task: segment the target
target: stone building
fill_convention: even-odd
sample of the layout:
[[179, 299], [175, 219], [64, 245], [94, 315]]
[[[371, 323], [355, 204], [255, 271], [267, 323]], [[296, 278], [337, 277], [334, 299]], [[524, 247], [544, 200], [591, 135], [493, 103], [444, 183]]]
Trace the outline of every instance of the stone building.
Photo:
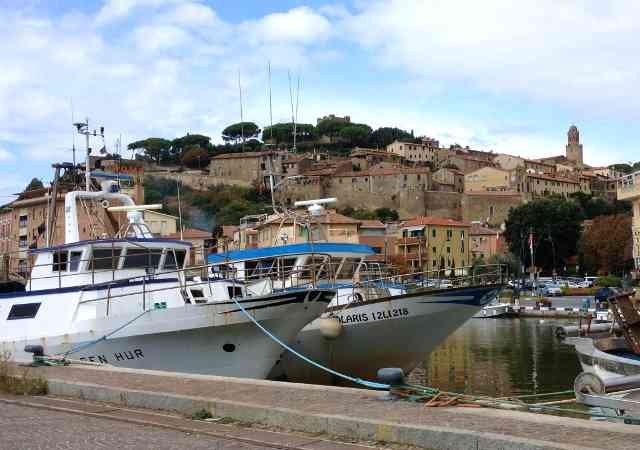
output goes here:
[[386, 150], [389, 153], [394, 154], [408, 161], [419, 163], [430, 163], [434, 165], [434, 167], [440, 163], [444, 158], [443, 152], [447, 153], [449, 152], [440, 149], [437, 141], [433, 141], [429, 140], [421, 142], [415, 142], [394, 140], [391, 144], [387, 145]]
[[462, 197], [462, 207], [461, 205], [462, 219], [465, 222], [478, 222], [493, 227], [500, 227], [506, 220], [511, 209], [519, 206], [527, 202], [525, 194], [511, 191], [505, 192], [467, 192]]
[[470, 224], [449, 219], [421, 216], [403, 222], [399, 230], [399, 235], [396, 239], [396, 255], [400, 256], [415, 270], [423, 271], [460, 269], [470, 265], [469, 232], [471, 228]]
[[556, 165], [534, 160], [524, 158], [517, 156], [505, 154], [499, 154], [492, 160], [498, 164], [501, 169], [511, 171], [520, 168], [524, 168], [526, 171], [538, 173], [545, 173], [554, 174], [557, 170]]
[[384, 256], [389, 254], [393, 249], [393, 245], [389, 243], [390, 238], [387, 234], [386, 225], [378, 220], [362, 220], [359, 229], [359, 243], [370, 246], [374, 251], [377, 254]]
[[633, 214], [632, 225], [633, 257], [635, 265], [635, 271], [634, 275], [636, 279], [640, 279], [640, 171], [625, 176], [617, 180], [617, 195], [618, 199], [632, 202], [632, 208]]
[[268, 189], [269, 183], [269, 175], [273, 174], [276, 184], [282, 176], [283, 164], [288, 156], [288, 152], [276, 151], [265, 151], [263, 152], [247, 152], [231, 153], [214, 156], [210, 161], [208, 183], [209, 185], [218, 184], [227, 184], [248, 187], [256, 187], [259, 189]]
[[464, 192], [465, 186], [465, 177], [463, 172], [456, 169], [443, 167], [434, 172], [432, 178], [434, 186], [434, 190], [457, 192], [461, 193]]
[[567, 133], [567, 144], [565, 148], [565, 155], [552, 156], [552, 157], [541, 158], [539, 161], [554, 164], [559, 164], [568, 165], [577, 168], [581, 168], [585, 166], [584, 161], [583, 146], [580, 142], [578, 128], [572, 124]]

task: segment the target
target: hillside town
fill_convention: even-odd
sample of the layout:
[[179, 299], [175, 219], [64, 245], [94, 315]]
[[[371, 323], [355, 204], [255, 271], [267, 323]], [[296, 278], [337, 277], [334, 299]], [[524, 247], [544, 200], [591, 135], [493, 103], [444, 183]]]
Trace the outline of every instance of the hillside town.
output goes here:
[[[189, 240], [199, 249], [193, 256], [195, 262], [204, 262], [208, 253], [267, 247], [316, 240], [331, 242], [360, 243], [371, 246], [377, 255], [374, 259], [399, 262], [412, 270], [447, 271], [470, 266], [476, 261], [494, 261], [516, 252], [505, 238], [506, 222], [514, 209], [540, 199], [584, 197], [617, 206], [619, 185], [624, 175], [616, 166], [595, 167], [588, 164], [577, 126], [568, 128], [566, 148], [556, 156], [535, 159], [454, 145], [443, 147], [438, 140], [427, 137], [413, 138], [406, 131], [403, 138], [395, 138], [382, 148], [354, 146], [344, 155], [318, 150], [311, 141], [302, 150], [266, 137], [269, 132], [263, 131], [264, 145], [258, 149], [247, 149], [246, 134], [234, 138], [234, 152], [210, 154], [197, 147], [198, 164], [162, 164], [143, 154], [132, 160], [109, 156], [91, 157], [92, 170], [125, 175], [124, 188], [139, 203], [145, 202], [145, 185], [151, 180], [170, 180], [195, 192], [206, 192], [214, 187], [229, 186], [255, 190], [285, 208], [295, 209], [294, 204], [299, 201], [327, 198], [338, 199], [316, 220], [317, 234], [303, 233], [300, 224], [280, 220], [278, 214], [268, 208], [233, 223], [215, 221], [215, 226], [199, 227], [168, 211], [144, 211], [144, 218], [155, 236]], [[64, 236], [64, 194], [77, 184], [75, 168], [63, 164], [55, 166], [57, 183], [55, 193], [50, 187], [40, 186], [20, 193], [17, 199], [4, 206], [0, 215], [0, 252], [5, 280], [11, 274], [25, 274], [28, 270], [28, 250], [61, 243]], [[83, 240], [115, 234], [123, 225], [124, 216], [114, 215], [99, 206], [86, 204], [79, 215]], [[580, 271], [575, 250], [553, 265], [552, 271]], [[634, 239], [624, 241], [624, 259], [638, 261], [638, 222], [635, 218]], [[339, 134], [327, 132], [316, 139], [318, 146], [345, 143]], [[351, 118], [331, 115], [318, 119], [318, 128], [324, 123], [351, 125]], [[51, 215], [53, 226], [46, 236], [45, 222]], [[588, 216], [583, 224], [585, 230], [593, 221]], [[193, 153], [194, 147], [185, 147], [184, 154]]]

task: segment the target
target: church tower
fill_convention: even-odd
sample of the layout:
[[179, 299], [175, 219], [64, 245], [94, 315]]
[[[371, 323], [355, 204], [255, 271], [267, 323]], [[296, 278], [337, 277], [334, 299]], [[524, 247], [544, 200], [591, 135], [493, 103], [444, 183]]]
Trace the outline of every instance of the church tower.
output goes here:
[[569, 129], [567, 134], [568, 136], [568, 143], [566, 147], [566, 157], [568, 161], [572, 162], [581, 167], [584, 164], [583, 159], [583, 147], [579, 140], [579, 132], [576, 126], [572, 125]]

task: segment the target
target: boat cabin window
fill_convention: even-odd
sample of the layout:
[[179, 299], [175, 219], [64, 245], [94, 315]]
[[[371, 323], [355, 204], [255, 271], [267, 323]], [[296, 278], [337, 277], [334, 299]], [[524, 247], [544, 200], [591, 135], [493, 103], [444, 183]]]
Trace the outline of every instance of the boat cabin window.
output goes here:
[[82, 251], [57, 251], [53, 253], [53, 257], [52, 272], [78, 271], [79, 269], [80, 263], [82, 259]]
[[56, 272], [65, 271], [67, 270], [68, 252], [66, 251], [58, 251], [53, 253], [53, 260], [52, 271]]
[[162, 249], [128, 248], [124, 258], [123, 269], [144, 268], [158, 268], [162, 254]]
[[113, 270], [117, 269], [118, 265], [119, 258], [121, 250], [120, 248], [93, 248], [92, 266], [92, 270]]
[[12, 320], [29, 319], [35, 317], [40, 307], [41, 303], [29, 303], [25, 304], [17, 304], [13, 305], [6, 320]]
[[237, 286], [229, 286], [227, 287], [229, 298], [242, 297], [243, 295], [242, 288]]
[[72, 251], [70, 252], [69, 263], [69, 271], [70, 271], [74, 272], [79, 270], [80, 263], [82, 259], [82, 252], [80, 251]]
[[344, 258], [343, 262], [337, 270], [336, 278], [341, 279], [349, 279], [353, 277], [356, 270], [360, 263], [360, 259], [354, 258]]
[[185, 257], [185, 250], [171, 249], [171, 248], [167, 250], [164, 266], [164, 268], [169, 270], [182, 268], [184, 263]]

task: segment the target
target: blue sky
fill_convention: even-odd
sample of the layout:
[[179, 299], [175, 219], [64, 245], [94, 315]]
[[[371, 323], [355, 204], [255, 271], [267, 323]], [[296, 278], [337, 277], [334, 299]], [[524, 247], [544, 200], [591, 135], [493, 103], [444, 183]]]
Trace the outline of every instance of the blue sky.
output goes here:
[[640, 3], [631, 1], [556, 1], [520, 2], [489, 0], [485, 2], [422, 0], [328, 2], [273, 1], [138, 0], [74, 1], [0, 0], [0, 59], [0, 203], [23, 188], [33, 175], [49, 182], [51, 162], [72, 159], [71, 103], [77, 120], [88, 115], [94, 125], [105, 125], [109, 149], [120, 135], [125, 143], [149, 136], [172, 138], [189, 132], [208, 134], [218, 141], [222, 128], [240, 119], [236, 77], [241, 70], [245, 117], [263, 126], [269, 123], [266, 62], [271, 61], [273, 77], [274, 121], [290, 120], [287, 71], [302, 79], [299, 120], [314, 123], [318, 116], [334, 113], [374, 126], [397, 126], [439, 139], [443, 145], [456, 144], [532, 157], [563, 153], [567, 128], [574, 122], [580, 129], [587, 162], [594, 165], [640, 160], [637, 138], [640, 115], [640, 38]]

